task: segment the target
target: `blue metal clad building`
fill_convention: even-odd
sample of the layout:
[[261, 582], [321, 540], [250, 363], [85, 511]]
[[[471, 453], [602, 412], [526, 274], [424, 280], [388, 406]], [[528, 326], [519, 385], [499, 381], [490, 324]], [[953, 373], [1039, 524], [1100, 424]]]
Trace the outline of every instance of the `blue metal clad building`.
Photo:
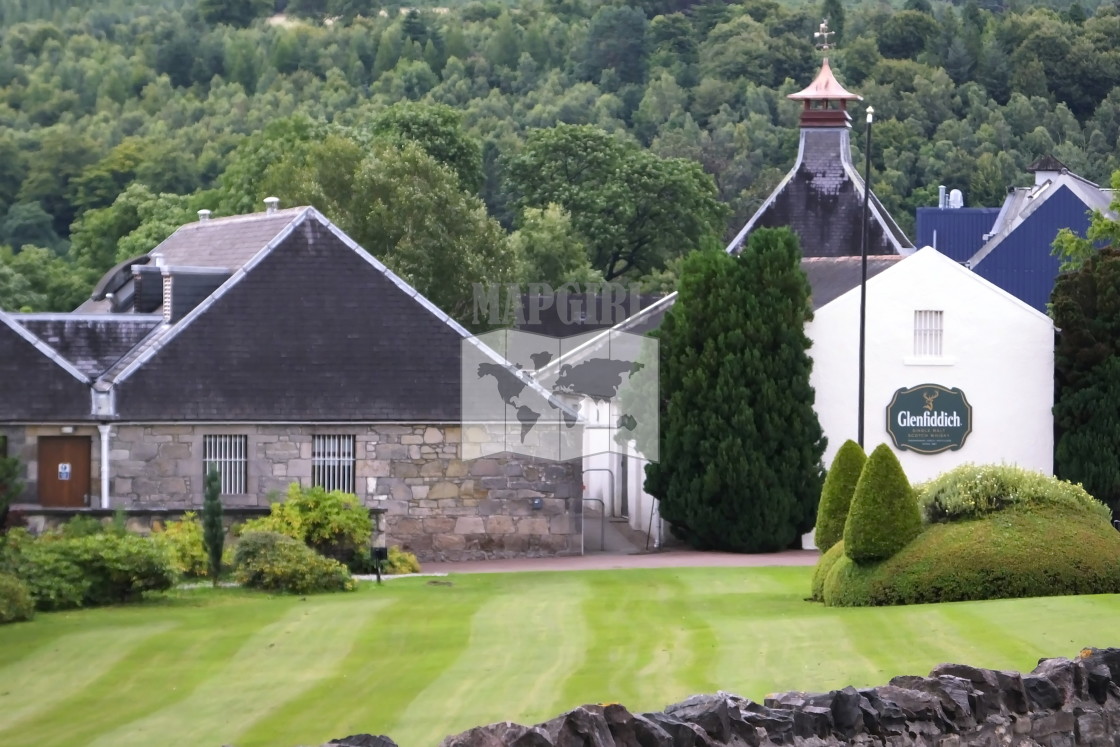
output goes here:
[[1037, 309], [1045, 313], [1059, 268], [1059, 260], [1051, 254], [1053, 242], [1060, 228], [1068, 228], [1083, 236], [1089, 225], [1089, 208], [1077, 195], [1065, 186], [1061, 186], [1041, 205], [973, 267], [976, 273]]
[[916, 243], [917, 247], [932, 246], [943, 254], [959, 262], [965, 262], [983, 246], [986, 240], [984, 236], [991, 231], [996, 219], [1000, 212], [1000, 208], [955, 208], [919, 207], [917, 211], [916, 230]]

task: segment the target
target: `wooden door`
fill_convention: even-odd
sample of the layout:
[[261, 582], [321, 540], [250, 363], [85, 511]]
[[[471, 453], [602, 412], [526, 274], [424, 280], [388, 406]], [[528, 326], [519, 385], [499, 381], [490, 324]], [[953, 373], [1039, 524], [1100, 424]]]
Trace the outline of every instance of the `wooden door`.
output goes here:
[[38, 442], [38, 494], [42, 506], [79, 507], [87, 506], [91, 483], [91, 438], [82, 436], [62, 436], [58, 437], [39, 437]]

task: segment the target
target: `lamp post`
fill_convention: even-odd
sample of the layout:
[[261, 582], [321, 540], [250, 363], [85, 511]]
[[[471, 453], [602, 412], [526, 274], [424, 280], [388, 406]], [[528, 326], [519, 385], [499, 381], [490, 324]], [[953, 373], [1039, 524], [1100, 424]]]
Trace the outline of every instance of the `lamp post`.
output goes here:
[[870, 105], [866, 113], [866, 130], [864, 192], [861, 240], [861, 280], [859, 346], [858, 393], [858, 414], [857, 441], [860, 447], [864, 448], [865, 385], [866, 347], [866, 293], [867, 271], [867, 250], [869, 227], [869, 197], [871, 192], [870, 177], [871, 153], [871, 134], [874, 110]]

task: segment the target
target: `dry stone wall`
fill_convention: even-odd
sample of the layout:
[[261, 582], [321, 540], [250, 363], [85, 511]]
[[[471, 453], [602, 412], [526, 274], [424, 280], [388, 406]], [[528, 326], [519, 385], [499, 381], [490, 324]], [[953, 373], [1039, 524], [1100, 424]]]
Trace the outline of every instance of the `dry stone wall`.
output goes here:
[[[540, 725], [526, 726], [507, 722], [475, 728], [443, 740], [440, 747], [765, 747], [771, 745], [793, 745], [797, 747], [831, 747], [839, 745], [1030, 747], [1120, 747], [1120, 649], [1085, 649], [1077, 659], [1043, 659], [1029, 675], [953, 664], [938, 665], [928, 677], [898, 676], [885, 686], [866, 689], [849, 688], [820, 694], [791, 692], [767, 698], [762, 705], [727, 693], [696, 696], [655, 713], [633, 714], [622, 705], [591, 705], [577, 708]], [[338, 739], [328, 744], [349, 747], [396, 747], [390, 738], [366, 734]]]

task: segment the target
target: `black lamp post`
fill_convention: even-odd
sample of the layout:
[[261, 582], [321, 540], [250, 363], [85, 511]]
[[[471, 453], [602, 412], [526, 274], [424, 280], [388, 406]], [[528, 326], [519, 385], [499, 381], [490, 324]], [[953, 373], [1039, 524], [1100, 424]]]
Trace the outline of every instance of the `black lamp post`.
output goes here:
[[871, 155], [871, 134], [874, 110], [870, 105], [866, 113], [865, 175], [861, 244], [861, 281], [859, 347], [858, 400], [858, 432], [857, 441], [860, 447], [864, 448], [865, 383], [866, 317], [867, 250], [869, 227], [869, 199], [871, 191], [870, 177]]

